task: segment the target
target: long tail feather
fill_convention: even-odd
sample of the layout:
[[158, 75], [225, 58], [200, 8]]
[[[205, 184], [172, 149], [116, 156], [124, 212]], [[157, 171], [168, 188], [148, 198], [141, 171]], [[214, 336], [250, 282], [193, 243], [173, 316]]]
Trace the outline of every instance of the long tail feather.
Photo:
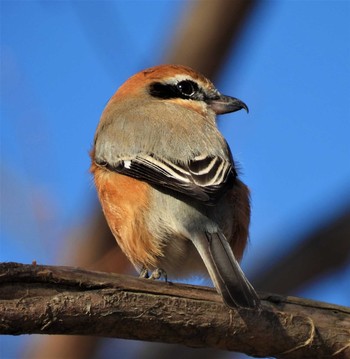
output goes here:
[[210, 233], [206, 232], [193, 238], [193, 242], [199, 253], [217, 290], [222, 296], [225, 302], [228, 306], [233, 308], [242, 307], [254, 308], [260, 305], [260, 301], [254, 289], [242, 271], [238, 262], [234, 256], [230, 246], [225, 237], [222, 233]]

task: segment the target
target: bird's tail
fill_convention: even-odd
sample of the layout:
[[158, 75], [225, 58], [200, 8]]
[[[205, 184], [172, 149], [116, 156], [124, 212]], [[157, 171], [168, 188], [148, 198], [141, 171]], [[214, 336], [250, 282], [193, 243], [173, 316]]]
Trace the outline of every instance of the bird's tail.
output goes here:
[[210, 233], [206, 232], [193, 237], [193, 242], [201, 257], [217, 290], [222, 296], [227, 305], [234, 308], [241, 307], [253, 308], [260, 305], [260, 301], [256, 292], [242, 271], [238, 262], [235, 257], [229, 244], [225, 237], [222, 233]]

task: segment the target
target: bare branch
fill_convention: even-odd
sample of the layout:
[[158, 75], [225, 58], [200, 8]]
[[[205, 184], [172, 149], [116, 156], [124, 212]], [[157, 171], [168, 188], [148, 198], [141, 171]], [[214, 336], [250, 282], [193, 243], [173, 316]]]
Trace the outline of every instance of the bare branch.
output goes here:
[[230, 310], [223, 304], [219, 295], [211, 288], [159, 282], [120, 275], [89, 271], [76, 268], [2, 263], [0, 267], [0, 313], [1, 317], [0, 334], [78, 334], [183, 344], [192, 347], [209, 347], [242, 352], [256, 356], [272, 356], [278, 358], [350, 358], [350, 308], [342, 307], [303, 299], [267, 294], [260, 294], [264, 307], [260, 310]]
[[205, 1], [198, 0], [190, 2], [186, 8], [185, 16], [180, 19], [176, 34], [168, 49], [169, 52], [166, 58], [166, 62], [187, 65], [194, 68], [205, 75], [210, 79], [214, 79], [225, 60], [228, 54], [239, 42], [242, 28], [247, 24], [250, 16], [257, 6], [259, 2], [255, 0], [227, 0]]
[[[350, 246], [350, 206], [347, 206], [343, 212], [338, 214], [336, 218], [323, 224], [316, 230], [301, 241], [296, 247], [292, 249], [278, 261], [274, 262], [271, 267], [260, 272], [254, 282], [256, 288], [263, 288], [269, 291], [277, 291], [280, 293], [285, 293], [295, 291], [317, 277], [338, 269], [347, 264], [349, 260]], [[297, 267], [295, 263], [301, 263]], [[288, 277], [288, 282], [284, 279]]]

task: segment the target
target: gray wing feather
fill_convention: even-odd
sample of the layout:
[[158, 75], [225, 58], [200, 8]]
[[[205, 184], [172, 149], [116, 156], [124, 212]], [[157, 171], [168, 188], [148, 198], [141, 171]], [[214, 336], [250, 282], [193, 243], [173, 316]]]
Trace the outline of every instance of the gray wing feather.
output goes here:
[[232, 182], [236, 175], [233, 164], [228, 161], [217, 156], [201, 155], [195, 157], [186, 163], [182, 163], [171, 161], [167, 159], [160, 159], [151, 154], [145, 154], [143, 155], [137, 155], [132, 158], [125, 158], [114, 164], [110, 164], [104, 161], [97, 161], [97, 164], [105, 166], [109, 169], [122, 174], [142, 180], [154, 185], [167, 188], [184, 194], [209, 204], [216, 200]]

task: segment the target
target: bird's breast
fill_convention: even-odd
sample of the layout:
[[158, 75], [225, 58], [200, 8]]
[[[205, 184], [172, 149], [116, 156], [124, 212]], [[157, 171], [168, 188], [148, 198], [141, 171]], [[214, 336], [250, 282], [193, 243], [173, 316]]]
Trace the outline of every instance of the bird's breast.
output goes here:
[[119, 245], [132, 263], [137, 267], [144, 265], [152, 266], [156, 266], [157, 258], [162, 255], [161, 245], [147, 228], [148, 228], [145, 222], [149, 204], [149, 184], [108, 170], [100, 167], [93, 163], [91, 168], [101, 205], [109, 226]]

